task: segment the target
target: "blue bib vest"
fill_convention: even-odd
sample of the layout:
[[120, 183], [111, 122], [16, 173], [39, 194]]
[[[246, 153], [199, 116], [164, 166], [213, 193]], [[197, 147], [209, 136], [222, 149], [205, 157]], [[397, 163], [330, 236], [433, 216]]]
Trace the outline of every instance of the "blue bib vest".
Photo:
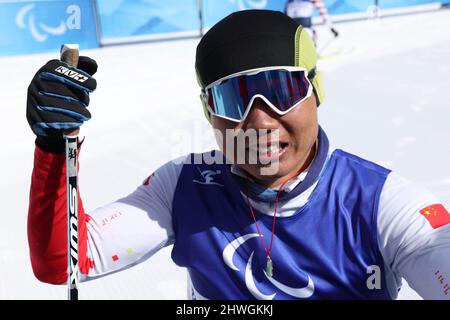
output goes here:
[[[383, 260], [379, 250], [377, 234], [377, 213], [380, 194], [389, 170], [340, 150], [335, 150], [326, 163], [316, 187], [307, 203], [291, 217], [277, 217], [271, 257], [273, 262], [273, 277], [266, 275], [266, 254], [246, 200], [241, 194], [239, 185], [226, 164], [185, 164], [180, 174], [173, 201], [173, 226], [175, 233], [175, 242], [172, 252], [172, 259], [178, 265], [187, 268], [195, 291], [209, 299], [391, 299], [384, 278]], [[254, 210], [263, 241], [269, 248], [273, 218]], [[380, 288], [373, 288], [367, 285], [373, 265], [381, 269]]]

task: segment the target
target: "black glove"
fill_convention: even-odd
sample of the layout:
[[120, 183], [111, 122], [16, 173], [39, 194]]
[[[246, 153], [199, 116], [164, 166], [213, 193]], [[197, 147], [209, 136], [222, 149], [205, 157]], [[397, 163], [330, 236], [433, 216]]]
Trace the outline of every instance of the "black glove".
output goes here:
[[91, 118], [91, 113], [86, 109], [89, 104], [89, 93], [94, 91], [97, 85], [96, 81], [92, 76], [97, 70], [97, 64], [94, 60], [87, 57], [79, 56], [78, 68], [71, 67], [67, 64], [58, 60], [52, 60], [46, 63], [36, 74], [28, 87], [27, 102], [27, 120], [33, 132], [37, 135], [36, 144], [48, 152], [60, 153], [64, 152], [64, 140], [61, 132], [66, 129], [73, 129], [78, 127]]
[[339, 35], [339, 32], [334, 28], [332, 28], [334, 27], [330, 28], [330, 30], [333, 34], [336, 39]]

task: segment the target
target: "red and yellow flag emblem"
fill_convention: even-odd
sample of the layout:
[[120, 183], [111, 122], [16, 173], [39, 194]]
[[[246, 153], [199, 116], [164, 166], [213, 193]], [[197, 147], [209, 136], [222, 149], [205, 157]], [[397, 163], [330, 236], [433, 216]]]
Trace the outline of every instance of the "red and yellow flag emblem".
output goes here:
[[433, 229], [435, 229], [441, 227], [450, 223], [450, 215], [443, 205], [441, 204], [435, 204], [428, 206], [419, 211], [428, 221], [431, 225]]

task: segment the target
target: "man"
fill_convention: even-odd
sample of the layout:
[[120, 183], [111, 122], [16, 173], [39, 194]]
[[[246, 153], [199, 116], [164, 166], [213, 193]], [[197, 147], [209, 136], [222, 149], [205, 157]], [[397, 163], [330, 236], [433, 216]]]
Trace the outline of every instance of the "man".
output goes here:
[[[213, 151], [200, 155], [189, 155], [163, 165], [130, 195], [86, 214], [79, 198], [79, 258], [83, 282], [128, 268], [146, 260], [163, 247], [173, 244], [172, 259], [176, 264], [188, 268], [191, 299], [395, 299], [403, 277], [424, 298], [449, 299], [448, 285], [441, 279], [450, 279], [450, 215], [433, 195], [387, 169], [338, 149], [332, 149], [325, 131], [318, 125], [317, 110], [324, 97], [314, 44], [307, 32], [293, 20], [278, 11], [250, 10], [231, 14], [208, 31], [197, 46], [196, 67], [205, 114], [214, 128], [221, 151]], [[67, 240], [64, 144], [59, 130], [77, 127], [91, 117], [86, 108], [89, 102], [88, 93], [95, 89], [96, 83], [92, 76], [98, 67], [92, 59], [82, 57], [77, 71], [86, 74], [87, 81], [78, 83], [53, 71], [65, 63], [53, 59], [40, 69], [29, 86], [27, 110], [28, 120], [37, 137], [30, 198], [28, 230], [32, 266], [37, 279], [59, 285], [67, 281]]]
[[285, 7], [285, 14], [294, 19], [298, 23], [308, 30], [313, 38], [315, 43], [317, 42], [317, 35], [316, 31], [312, 28], [312, 18], [314, 7], [319, 11], [319, 13], [323, 20], [323, 22], [329, 29], [333, 34], [336, 38], [339, 34], [334, 27], [331, 19], [329, 15], [326, 7], [321, 0], [288, 0]]

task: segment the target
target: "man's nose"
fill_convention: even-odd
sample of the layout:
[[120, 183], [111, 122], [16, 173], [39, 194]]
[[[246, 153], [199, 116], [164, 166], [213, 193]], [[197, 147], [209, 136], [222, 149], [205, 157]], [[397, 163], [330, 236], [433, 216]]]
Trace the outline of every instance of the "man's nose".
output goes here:
[[275, 129], [279, 127], [279, 123], [278, 119], [280, 116], [274, 111], [271, 108], [263, 99], [257, 98], [253, 103], [250, 111], [245, 120], [243, 124], [243, 129]]

